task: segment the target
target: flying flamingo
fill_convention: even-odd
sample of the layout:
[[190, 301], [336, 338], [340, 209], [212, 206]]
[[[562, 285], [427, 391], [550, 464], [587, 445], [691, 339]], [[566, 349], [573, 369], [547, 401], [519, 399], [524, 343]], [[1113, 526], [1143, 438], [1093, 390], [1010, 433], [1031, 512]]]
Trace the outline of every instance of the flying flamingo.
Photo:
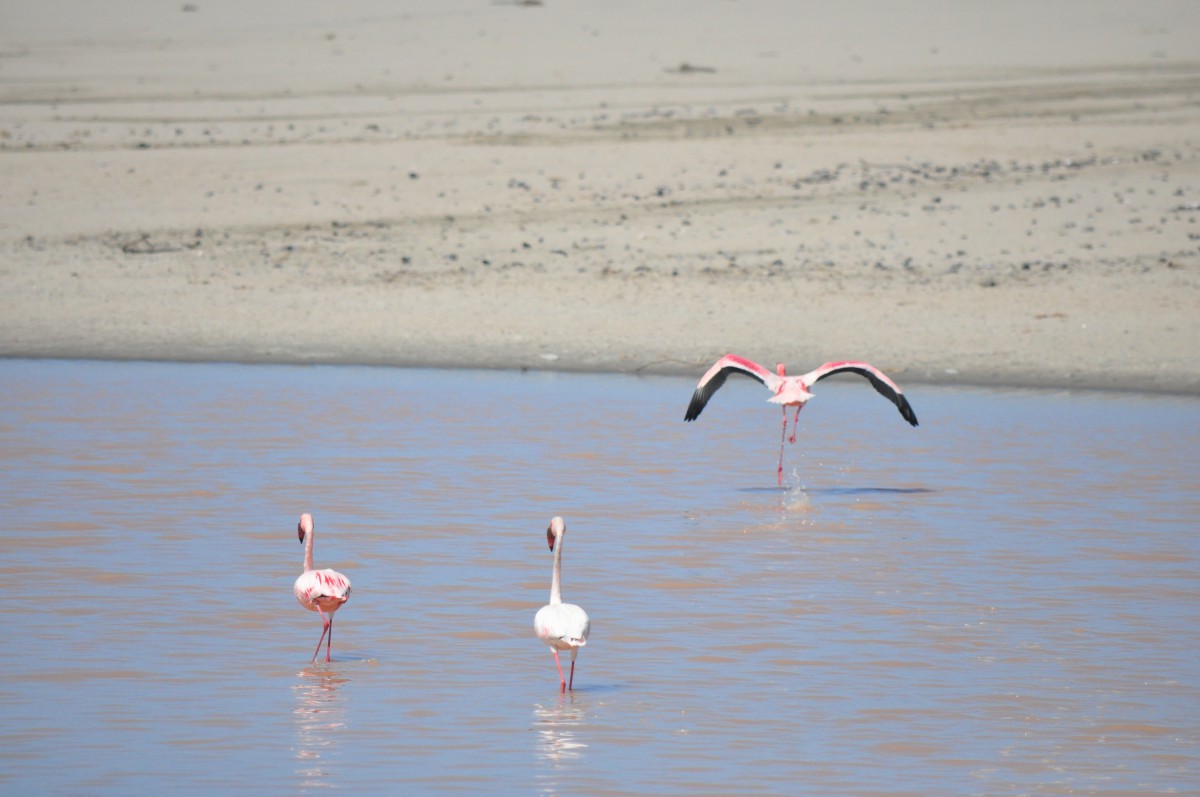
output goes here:
[[882, 372], [865, 362], [851, 361], [828, 362], [805, 374], [798, 376], [786, 376], [784, 363], [777, 364], [777, 371], [773, 373], [762, 365], [736, 355], [728, 354], [717, 361], [700, 379], [683, 419], [689, 422], [697, 419], [710, 399], [723, 384], [730, 374], [740, 373], [755, 379], [772, 391], [773, 396], [767, 401], [782, 405], [783, 419], [778, 470], [778, 482], [781, 487], [784, 479], [782, 463], [784, 440], [787, 436], [787, 407], [795, 407], [793, 430], [788, 442], [795, 443], [798, 414], [806, 402], [814, 396], [807, 388], [823, 378], [839, 373], [850, 372], [865, 377], [877, 391], [896, 405], [904, 419], [915, 427], [918, 423], [915, 413], [899, 387]]
[[[579, 648], [585, 645], [590, 631], [590, 620], [586, 612], [578, 606], [561, 602], [561, 565], [563, 538], [566, 525], [561, 517], [553, 517], [547, 530], [547, 540], [550, 548], [554, 553], [550, 602], [536, 613], [534, 621], [535, 632], [540, 640], [550, 647], [554, 655], [560, 678], [561, 690], [573, 689], [573, 676], [576, 656]], [[559, 650], [571, 650], [570, 682], [564, 678], [559, 656]]]
[[333, 615], [350, 598], [351, 584], [347, 577], [333, 569], [313, 570], [313, 557], [314, 523], [310, 513], [303, 513], [297, 527], [299, 541], [305, 545], [304, 560], [304, 573], [294, 582], [294, 594], [304, 608], [320, 613], [323, 623], [323, 631], [313, 655], [314, 663], [322, 643], [328, 634], [326, 662], [330, 661]]

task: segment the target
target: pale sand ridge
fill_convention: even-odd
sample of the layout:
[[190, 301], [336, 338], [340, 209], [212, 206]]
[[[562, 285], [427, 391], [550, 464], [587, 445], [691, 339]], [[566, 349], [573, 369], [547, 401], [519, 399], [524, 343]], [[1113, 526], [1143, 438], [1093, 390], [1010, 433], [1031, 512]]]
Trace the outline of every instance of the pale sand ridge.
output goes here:
[[10, 8], [0, 17], [0, 355], [550, 368], [699, 374], [726, 351], [806, 370], [827, 359], [866, 358], [898, 380], [1200, 391], [1200, 6], [1179, 3], [833, 4], [750, 2], [607, 4], [547, 1], [541, 6], [458, 1], [436, 7], [365, 1], [327, 10], [200, 1], [193, 10], [132, 2], [121, 16], [69, 2]]

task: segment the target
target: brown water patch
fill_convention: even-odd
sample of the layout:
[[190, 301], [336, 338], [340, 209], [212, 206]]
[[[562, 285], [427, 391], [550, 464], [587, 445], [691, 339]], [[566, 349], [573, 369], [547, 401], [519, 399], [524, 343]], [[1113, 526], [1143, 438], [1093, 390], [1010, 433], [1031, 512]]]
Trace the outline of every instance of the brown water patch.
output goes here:
[[97, 680], [101, 681], [114, 680], [141, 680], [153, 678], [154, 674], [148, 671], [90, 668], [59, 668], [30, 673], [21, 676], [22, 680], [69, 684]]
[[872, 749], [880, 754], [920, 757], [929, 757], [944, 752], [940, 747], [916, 742], [889, 742], [873, 745]]

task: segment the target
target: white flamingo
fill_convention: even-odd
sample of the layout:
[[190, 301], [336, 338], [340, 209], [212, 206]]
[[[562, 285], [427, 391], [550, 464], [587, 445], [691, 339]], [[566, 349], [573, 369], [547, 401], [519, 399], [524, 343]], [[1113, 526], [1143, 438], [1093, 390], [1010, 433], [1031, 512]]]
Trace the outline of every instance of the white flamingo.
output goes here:
[[787, 407], [795, 407], [793, 430], [789, 442], [794, 443], [799, 412], [813, 395], [807, 388], [825, 377], [844, 372], [854, 373], [866, 378], [879, 393], [895, 404], [903, 418], [914, 427], [918, 425], [915, 413], [899, 387], [883, 373], [868, 363], [856, 361], [840, 361], [828, 362], [805, 374], [797, 376], [786, 376], [784, 363], [779, 363], [775, 373], [757, 363], [736, 355], [728, 354], [717, 361], [700, 379], [683, 419], [690, 422], [698, 418], [709, 400], [722, 385], [730, 374], [742, 374], [755, 379], [772, 391], [773, 395], [768, 402], [783, 405], [783, 419], [778, 470], [778, 483], [782, 486], [782, 468], [783, 446], [787, 428]]
[[[550, 548], [554, 553], [550, 602], [536, 613], [534, 621], [535, 632], [540, 640], [552, 649], [560, 677], [561, 690], [573, 689], [573, 675], [578, 649], [586, 644], [590, 629], [590, 620], [586, 612], [578, 606], [561, 602], [561, 565], [563, 538], [565, 533], [565, 524], [561, 517], [553, 517], [547, 530], [547, 540]], [[564, 677], [559, 657], [559, 650], [571, 652], [570, 680]]]
[[351, 584], [347, 577], [333, 569], [313, 570], [314, 523], [310, 513], [303, 513], [297, 527], [299, 541], [305, 545], [304, 560], [304, 573], [294, 582], [294, 594], [304, 608], [320, 613], [323, 623], [323, 631], [313, 655], [314, 662], [327, 633], [328, 635], [326, 662], [330, 661], [333, 615], [350, 598]]

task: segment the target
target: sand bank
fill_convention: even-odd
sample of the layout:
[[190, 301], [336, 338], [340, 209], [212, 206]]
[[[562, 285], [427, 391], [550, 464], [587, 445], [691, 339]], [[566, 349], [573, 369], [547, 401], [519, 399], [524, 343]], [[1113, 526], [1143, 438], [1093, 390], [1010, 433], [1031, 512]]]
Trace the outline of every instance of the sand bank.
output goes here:
[[5, 9], [0, 36], [0, 355], [586, 369], [697, 374], [728, 350], [801, 369], [834, 358], [866, 358], [901, 380], [1200, 391], [1200, 7], [1186, 3], [1007, 3], [988, 9], [937, 2], [817, 5], [770, 2], [446, 4], [348, 3], [336, 11], [201, 0], [193, 4], [124, 3], [122, 16], [67, 2]]

